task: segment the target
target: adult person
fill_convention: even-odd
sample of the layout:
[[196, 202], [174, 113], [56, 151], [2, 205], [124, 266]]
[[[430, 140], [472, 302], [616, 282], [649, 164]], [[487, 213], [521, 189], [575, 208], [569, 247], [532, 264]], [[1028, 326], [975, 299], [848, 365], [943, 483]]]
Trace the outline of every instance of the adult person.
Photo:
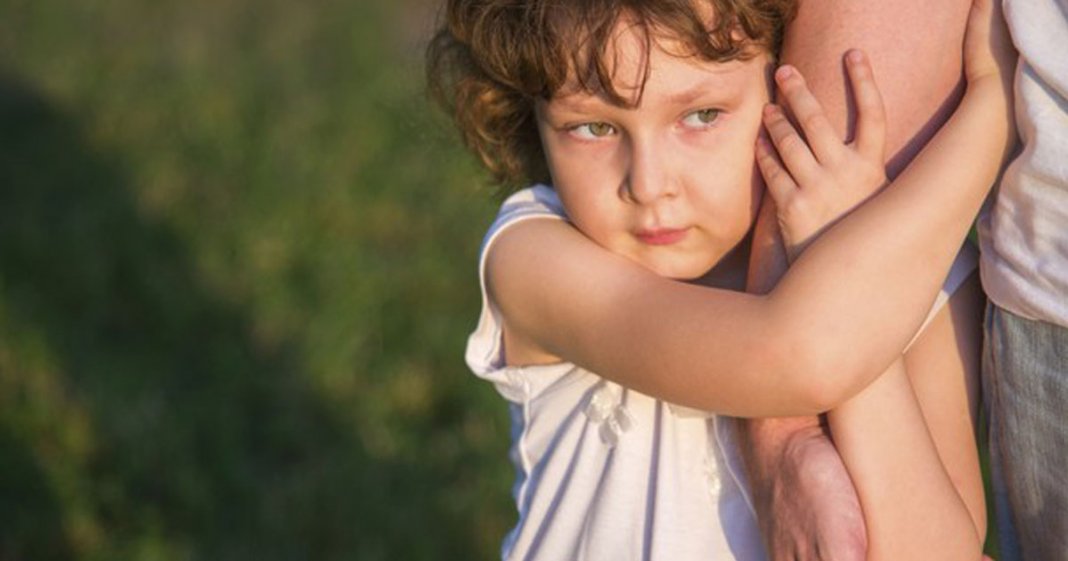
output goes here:
[[[953, 110], [962, 91], [960, 49], [970, 0], [946, 0], [933, 4], [916, 0], [810, 0], [801, 2], [798, 14], [786, 33], [781, 59], [799, 68], [843, 135], [852, 127], [852, 108], [848, 107], [844, 73], [838, 63], [845, 51], [855, 46], [868, 52], [885, 99], [888, 126], [887, 149], [889, 177], [893, 177], [912, 159]], [[741, 431], [748, 478], [771, 561], [831, 559], [846, 561], [864, 560], [867, 542], [862, 514], [854, 488], [831, 442], [816, 417], [744, 421]], [[924, 377], [932, 383], [964, 383], [979, 367], [980, 318], [963, 310], [982, 309], [975, 303], [981, 296], [975, 277], [933, 321], [929, 337], [955, 337], [960, 352], [956, 360], [944, 361], [939, 371]], [[969, 396], [969, 403], [947, 409], [946, 414], [964, 418], [940, 425], [970, 432], [974, 426], [978, 390], [974, 384], [957, 394]], [[753, 270], [778, 266], [768, 243], [759, 239], [754, 242]], [[973, 450], [939, 450], [943, 458], [975, 457]], [[925, 344], [921, 338], [909, 352], [922, 358]], [[971, 504], [971, 512], [983, 512], [984, 504]], [[975, 520], [978, 528], [985, 528], [985, 520]], [[972, 488], [980, 482], [963, 482]], [[952, 462], [946, 462], [953, 476]]]
[[983, 363], [983, 390], [988, 419], [995, 508], [1002, 561], [1048, 561], [1068, 559], [1068, 478], [1063, 474], [1068, 461], [1068, 422], [1064, 415], [1068, 407], [1068, 0], [1004, 0], [1004, 15], [1019, 56], [1015, 87], [1018, 129], [1023, 149], [1007, 168], [989, 211], [980, 220], [982, 282], [988, 296]]

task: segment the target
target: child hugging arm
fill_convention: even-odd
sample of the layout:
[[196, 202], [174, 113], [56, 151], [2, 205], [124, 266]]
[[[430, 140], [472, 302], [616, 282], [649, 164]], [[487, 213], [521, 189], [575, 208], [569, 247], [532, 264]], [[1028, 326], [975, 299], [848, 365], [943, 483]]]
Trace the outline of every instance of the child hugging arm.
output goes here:
[[[868, 388], [827, 414], [832, 436], [857, 490], [867, 529], [867, 560], [898, 558], [979, 559], [986, 523], [971, 430], [953, 431], [928, 425], [938, 415], [920, 407], [937, 408], [959, 403], [964, 396], [954, 396], [952, 391], [930, 395], [930, 386], [914, 389], [903, 360], [898, 360]], [[770, 151], [759, 152], [758, 159], [771, 191], [783, 191], [775, 200], [798, 206], [790, 197], [803, 197], [803, 189], [821, 181], [818, 174], [850, 167], [847, 158], [833, 141], [837, 135], [795, 73], [779, 72], [779, 83], [807, 137], [812, 150], [797, 150], [795, 155], [782, 154], [790, 173]], [[969, 90], [947, 127], [952, 127], [974, 111], [983, 111], [983, 98], [1000, 99], [1006, 84], [992, 53], [1007, 53], [1007, 33], [992, 15], [994, 10], [989, 0], [974, 4], [965, 41], [965, 71]], [[779, 213], [787, 252], [795, 256], [818, 229], [785, 219]], [[854, 78], [858, 109], [857, 152], [864, 152], [870, 144], [862, 99], [867, 94]], [[768, 129], [781, 148], [793, 133], [793, 127], [774, 112]], [[930, 157], [943, 146], [937, 137], [917, 162]], [[940, 457], [939, 450], [969, 451], [964, 458]], [[881, 161], [881, 145], [870, 149], [868, 158]], [[952, 479], [943, 460], [956, 463]], [[820, 146], [830, 139], [831, 150]], [[952, 348], [941, 351], [952, 356]]]
[[[810, 414], [836, 407], [866, 388], [894, 361], [919, 326], [996, 172], [1011, 135], [997, 67], [983, 59], [960, 109], [923, 154], [889, 186], [821, 234], [767, 296], [741, 293], [745, 240], [759, 204], [760, 183], [752, 163], [759, 151], [766, 176], [777, 162], [757, 140], [764, 122], [786, 167], [768, 184], [784, 225], [819, 229], [864, 197], [882, 166], [877, 92], [864, 59], [850, 62], [868, 141], [849, 167], [826, 166], [818, 159], [825, 150], [851, 151], [806, 128], [813, 152], [767, 103], [767, 71], [787, 9], [785, 2], [657, 2], [623, 6], [563, 3], [534, 0], [451, 0], [447, 23], [431, 47], [430, 69], [469, 144], [502, 179], [550, 179], [564, 220], [519, 219], [489, 237], [483, 254], [488, 306], [503, 325], [503, 361], [513, 367], [567, 363], [642, 394], [708, 411], [747, 416]], [[517, 490], [522, 519], [543, 517], [527, 544], [536, 553], [567, 520], [589, 525], [589, 515], [552, 518], [546, 513], [566, 500], [556, 493], [537, 511], [527, 484]], [[779, 74], [794, 110], [810, 95], [799, 76]], [[550, 477], [538, 471], [541, 459], [517, 456], [531, 486]], [[556, 477], [565, 477], [587, 457], [577, 448]], [[545, 459], [566, 440], [546, 438]], [[587, 547], [584, 536], [566, 540], [575, 547]], [[527, 379], [518, 391], [528, 391], [538, 380]], [[888, 408], [906, 408], [895, 396]], [[933, 182], [945, 186], [935, 192], [924, 188]], [[536, 422], [524, 408], [522, 422]]]
[[[965, 110], [940, 132], [937, 146], [883, 190], [820, 237], [767, 296], [750, 295], [672, 280], [700, 278], [741, 242], [736, 220], [751, 223], [757, 196], [741, 202], [723, 196], [755, 191], [739, 161], [752, 157], [764, 100], [748, 93], [756, 71], [768, 62], [767, 48], [743, 61], [737, 51], [729, 62], [704, 62], [685, 42], [641, 52], [645, 40], [654, 48], [662, 40], [647, 36], [630, 38], [637, 51], [627, 55], [627, 34], [619, 34], [619, 57], [591, 60], [597, 49], [569, 56], [564, 40], [595, 44], [590, 37], [568, 37], [551, 26], [564, 17], [534, 1], [509, 3], [506, 13], [518, 12], [510, 29], [503, 15], [470, 14], [463, 0], [450, 6], [455, 23], [438, 38], [430, 67], [447, 91], [469, 142], [487, 160], [515, 159], [519, 148], [538, 144], [570, 222], [528, 220], [500, 235], [488, 255], [487, 282], [515, 347], [530, 347], [531, 354], [565, 358], [637, 390], [686, 405], [729, 414], [765, 416], [822, 412], [855, 394], [895, 359], [920, 325], [996, 173], [1010, 139], [1007, 100], [972, 96], [983, 110]], [[704, 67], [699, 78], [679, 76], [682, 91], [664, 93], [665, 101], [685, 101], [701, 90], [717, 97], [683, 115], [672, 106], [649, 112], [653, 84], [677, 85], [656, 75], [658, 68], [673, 62]], [[499, 52], [485, 53], [488, 32], [497, 40], [532, 43], [514, 46], [512, 61]], [[698, 205], [716, 206], [711, 225], [696, 224], [691, 216]], [[597, 78], [597, 71], [617, 74], [619, 84]], [[552, 57], [563, 57], [563, 69], [550, 67]], [[660, 184], [665, 192], [649, 194], [647, 186]], [[674, 232], [687, 238], [676, 244], [667, 234]], [[610, 60], [619, 60], [620, 68], [602, 68]], [[541, 81], [529, 75], [539, 68], [545, 71]], [[663, 203], [685, 201], [686, 210]], [[526, 60], [524, 54], [551, 60]]]
[[[851, 483], [833, 449], [814, 418], [753, 420], [742, 434], [748, 469], [770, 559], [821, 558], [818, 551], [836, 551], [835, 559], [864, 559], [864, 529]], [[952, 290], [954, 279], [947, 280], [949, 303], [940, 310], [932, 310], [930, 322], [891, 371], [908, 370], [905, 386], [914, 391], [923, 414], [918, 418], [938, 450], [941, 462], [932, 464], [938, 469], [922, 471], [924, 475], [947, 474], [970, 513], [980, 545], [986, 532], [986, 515], [974, 433], [977, 396], [978, 334], [981, 309], [977, 274], [958, 275], [956, 262], [951, 277], [971, 277], [955, 295]], [[895, 461], [920, 467], [908, 453], [919, 448], [893, 446], [893, 433], [878, 430], [880, 421], [893, 427], [907, 425], [916, 405], [903, 409], [901, 418], [889, 407], [880, 418], [877, 400], [863, 407], [853, 403], [830, 415], [836, 445], [860, 464], [894, 471]], [[849, 470], [862, 496], [870, 532], [881, 525], [876, 505], [881, 501], [893, 501], [898, 512], [910, 512], [925, 531], [938, 531], [938, 524], [923, 524], [922, 511], [906, 509], [907, 498], [920, 494], [910, 478], [899, 479], [900, 487], [874, 476], [866, 480], [863, 474], [873, 474], [853, 464]], [[971, 85], [980, 80], [983, 57], [976, 56], [986, 39], [1002, 43], [995, 52], [1012, 52], [999, 18], [989, 20], [990, 2], [974, 6], [969, 25], [969, 44], [965, 50], [965, 68]], [[912, 535], [883, 530], [872, 534], [870, 558], [883, 558], [887, 552], [907, 553], [888, 537], [907, 538], [922, 551], [924, 541]], [[781, 272], [775, 272], [771, 249], [760, 258], [756, 249], [749, 283], [757, 290], [767, 290]], [[894, 122], [898, 131], [895, 149], [905, 143], [906, 124], [927, 118], [927, 112], [917, 116], [899, 114]], [[858, 454], [853, 446], [859, 441], [884, 448], [893, 456], [892, 461], [877, 454]], [[870, 423], [845, 421], [860, 413], [873, 414]], [[923, 104], [922, 98], [906, 102], [899, 91], [896, 105]], [[834, 86], [824, 83], [820, 91], [833, 98]], [[906, 157], [916, 154], [913, 148], [901, 148]], [[768, 244], [754, 241], [754, 248], [766, 249]], [[890, 165], [900, 170], [901, 156]], [[992, 26], [995, 32], [992, 36], [982, 31]], [[937, 63], [924, 61], [925, 67], [937, 67]], [[936, 85], [924, 85], [920, 89], [934, 90]], [[878, 499], [871, 494], [874, 489], [882, 493]], [[945, 185], [931, 184], [929, 189], [939, 189]], [[970, 257], [962, 252], [961, 265]], [[822, 4], [813, 11], [826, 12]], [[757, 239], [771, 239], [758, 233]]]

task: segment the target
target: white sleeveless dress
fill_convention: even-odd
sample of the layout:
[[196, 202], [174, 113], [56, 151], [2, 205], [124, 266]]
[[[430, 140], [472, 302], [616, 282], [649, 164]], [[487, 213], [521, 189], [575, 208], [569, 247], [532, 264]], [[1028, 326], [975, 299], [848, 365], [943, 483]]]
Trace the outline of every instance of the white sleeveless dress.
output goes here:
[[[562, 205], [552, 188], [540, 185], [517, 192], [506, 200], [483, 242], [479, 267], [483, 304], [479, 324], [468, 340], [465, 360], [476, 375], [492, 383], [509, 404], [512, 421], [511, 459], [518, 474], [513, 490], [519, 520], [502, 544], [503, 560], [592, 561], [656, 560], [673, 561], [763, 561], [765, 557], [730, 419], [679, 407], [615, 384], [570, 363], [517, 367], [505, 366], [500, 312], [485, 290], [485, 258], [496, 237], [508, 227], [529, 219], [567, 220]], [[967, 275], [957, 271], [953, 287], [939, 296], [939, 306]]]

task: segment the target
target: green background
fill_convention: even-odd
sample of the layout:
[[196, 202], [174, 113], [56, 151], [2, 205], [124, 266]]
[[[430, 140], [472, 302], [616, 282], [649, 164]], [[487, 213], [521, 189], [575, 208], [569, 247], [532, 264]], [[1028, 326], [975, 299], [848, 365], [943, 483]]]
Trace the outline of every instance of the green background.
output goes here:
[[434, 1], [344, 0], [0, 0], [0, 560], [365, 559], [489, 559], [515, 516], [509, 499], [508, 422], [502, 399], [468, 373], [462, 359], [465, 339], [476, 320], [479, 302], [475, 263], [480, 237], [495, 211], [492, 190], [423, 93], [421, 53], [436, 13]]

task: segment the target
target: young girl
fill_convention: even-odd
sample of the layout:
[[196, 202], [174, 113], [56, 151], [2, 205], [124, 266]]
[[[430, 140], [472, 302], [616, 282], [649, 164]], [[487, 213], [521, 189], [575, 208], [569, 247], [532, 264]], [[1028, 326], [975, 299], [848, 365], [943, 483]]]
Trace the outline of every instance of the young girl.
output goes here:
[[[905, 376], [893, 368], [882, 376], [920, 324], [998, 167], [1010, 137], [1002, 75], [989, 47], [990, 1], [977, 11], [965, 46], [969, 89], [958, 110], [921, 156], [887, 188], [819, 236], [768, 296], [743, 295], [746, 239], [761, 192], [755, 157], [777, 204], [784, 237], [797, 250], [883, 183], [881, 105], [869, 69], [857, 52], [847, 60], [859, 113], [858, 140], [846, 146], [834, 136], [797, 72], [781, 68], [775, 78], [804, 129], [807, 145], [768, 100], [767, 70], [790, 5], [784, 2], [581, 2], [454, 0], [430, 53], [431, 78], [444, 92], [468, 142], [503, 182], [550, 181], [509, 197], [484, 242], [480, 270], [485, 297], [481, 322], [469, 342], [467, 360], [475, 373], [491, 381], [511, 403], [518, 522], [501, 549], [508, 559], [761, 559], [763, 549], [750, 511], [732, 473], [735, 451], [718, 444], [714, 420], [679, 406], [740, 416], [812, 414], [834, 408], [844, 460], [858, 482], [870, 534], [916, 536], [915, 544], [873, 538], [871, 557], [979, 559], [979, 540], [969, 515], [940, 464]], [[871, 484], [914, 490], [893, 504], [866, 492]], [[885, 431], [886, 445], [860, 436], [867, 425]], [[758, 138], [763, 122], [779, 156]]]

